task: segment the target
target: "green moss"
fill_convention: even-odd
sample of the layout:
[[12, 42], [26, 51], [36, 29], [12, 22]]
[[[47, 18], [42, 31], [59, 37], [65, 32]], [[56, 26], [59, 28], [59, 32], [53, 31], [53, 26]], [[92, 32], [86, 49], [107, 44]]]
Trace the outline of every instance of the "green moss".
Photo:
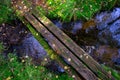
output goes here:
[[53, 51], [45, 40], [33, 27], [29, 24], [27, 24], [27, 28], [28, 27], [30, 31], [33, 35], [40, 43], [42, 45], [49, 55], [49, 57], [50, 55], [52, 59], [58, 58], [57, 57], [57, 56], [55, 52]]
[[47, 54], [48, 52], [50, 56], [54, 54], [56, 53], [50, 48], [50, 47], [43, 37], [30, 25], [31, 24], [27, 22], [23, 17], [23, 15], [22, 17], [19, 11], [16, 11], [16, 14], [18, 17], [26, 26], [35, 38], [37, 39], [47, 52]]

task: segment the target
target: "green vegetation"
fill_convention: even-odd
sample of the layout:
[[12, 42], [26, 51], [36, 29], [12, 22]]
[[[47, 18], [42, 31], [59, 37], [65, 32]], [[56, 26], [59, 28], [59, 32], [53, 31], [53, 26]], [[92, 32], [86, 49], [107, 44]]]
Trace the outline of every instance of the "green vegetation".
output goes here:
[[[0, 80], [28, 80], [26, 79], [30, 80], [34, 80], [32, 79], [37, 80], [74, 80], [65, 73], [66, 74], [56, 74], [52, 72], [51, 72], [47, 69], [41, 66], [36, 66], [30, 63], [31, 61], [31, 59], [27, 58], [29, 59], [24, 59], [20, 61], [18, 59], [15, 54], [11, 53], [10, 52], [6, 60], [5, 58], [4, 58], [2, 53], [0, 53]], [[1, 43], [0, 45], [0, 51], [4, 50], [3, 49], [3, 45]]]
[[[63, 21], [68, 21], [82, 19], [80, 18], [88, 20], [92, 18], [95, 13], [100, 11], [101, 10], [109, 10], [115, 6], [117, 2], [118, 6], [120, 2], [119, 0], [47, 0], [46, 4], [47, 6], [47, 8], [43, 9], [42, 7], [38, 6], [37, 9], [38, 9], [48, 16], [50, 18], [58, 18]], [[2, 55], [1, 53], [0, 55], [0, 80], [26, 80], [28, 79], [41, 80], [39, 79], [44, 80], [72, 80], [72, 78], [69, 78], [69, 76], [67, 74], [57, 75], [49, 71], [45, 68], [40, 66], [36, 66], [30, 63], [30, 59], [24, 60], [21, 61], [23, 62], [18, 61], [17, 57], [15, 55], [11, 54], [9, 54], [7, 59], [4, 59]], [[0, 3], [0, 24], [6, 22], [8, 22], [16, 18], [16, 16], [13, 11], [11, 7], [10, 0], [1, 0]], [[29, 24], [27, 25], [30, 31], [34, 33], [33, 34], [35, 37], [42, 45], [49, 54], [50, 52], [50, 56], [51, 54], [53, 59], [55, 56], [51, 53], [55, 53], [54, 52], [44, 40], [32, 27], [31, 28]], [[104, 66], [105, 69], [111, 72], [111, 74], [117, 79], [115, 80], [120, 79], [120, 74], [116, 71], [110, 68]], [[2, 45], [2, 43], [0, 43], [0, 54], [4, 48]]]
[[[118, 0], [45, 0], [46, 2], [44, 6], [47, 6], [43, 8], [43, 7], [38, 6], [37, 8], [45, 14], [46, 14], [47, 17], [52, 18], [58, 18], [63, 21], [68, 21], [66, 22], [73, 20], [77, 20], [82, 18], [83, 19], [89, 20], [90, 19], [95, 15], [95, 13], [99, 12], [101, 10], [108, 10], [112, 9], [115, 5], [118, 5], [119, 7], [120, 1]], [[11, 7], [11, 3], [9, 2], [12, 0], [1, 0], [0, 3], [0, 23], [9, 21], [15, 18], [15, 15], [13, 15], [13, 11]], [[30, 4], [25, 1], [27, 0], [24, 0], [25, 2], [26, 3], [30, 5]]]
[[[47, 7], [43, 12], [43, 8], [39, 7], [37, 8], [44, 13], [46, 13], [49, 18], [59, 18], [63, 21], [71, 21], [73, 18], [73, 20], [82, 19], [80, 18], [88, 20], [92, 18], [95, 13], [100, 11], [101, 10], [109, 10], [115, 6], [118, 1], [119, 3], [119, 0], [47, 0], [46, 3]], [[46, 11], [47, 10], [49, 11]]]
[[10, 53], [11, 54], [9, 54], [7, 59], [4, 59], [2, 55], [0, 53], [0, 80], [34, 80], [32, 79], [37, 80], [74, 80], [66, 74], [56, 74], [49, 71], [45, 68], [41, 66], [37, 66], [33, 65], [30, 63], [30, 59], [22, 60], [22, 62], [18, 61], [17, 57], [15, 56], [17, 55], [14, 55]]
[[120, 73], [119, 73], [115, 70], [107, 66], [103, 65], [101, 66], [112, 75], [115, 79], [115, 80], [119, 80], [120, 78]]
[[22, 17], [19, 11], [17, 11], [16, 14], [18, 17], [26, 26], [30, 31], [32, 34], [39, 42], [44, 48], [45, 50], [52, 59], [58, 59], [59, 58], [57, 54], [56, 56], [56, 54], [51, 48], [42, 36], [42, 35], [37, 32], [30, 24], [30, 23], [26, 21], [23, 17], [23, 15]]
[[40, 43], [44, 48], [45, 50], [49, 55], [52, 59], [54, 59], [58, 58], [58, 57], [54, 51], [53, 51], [45, 40], [33, 27], [29, 24], [27, 24], [28, 29], [30, 30], [32, 34]]
[[12, 13], [14, 13], [11, 7], [10, 0], [0, 0], [0, 24], [5, 22], [9, 22], [14, 19], [16, 18], [14, 14]]
[[4, 49], [4, 45], [3, 47], [2, 43], [0, 43], [0, 52], [1, 54]]
[[[36, 66], [30, 63], [31, 62], [29, 58], [27, 59], [23, 59], [25, 60], [19, 61], [16, 56], [17, 55], [15, 55], [11, 53], [9, 53], [8, 57], [6, 60], [3, 56], [1, 52], [0, 55], [0, 73], [1, 71], [0, 76], [0, 80], [28, 80], [26, 79], [32, 80], [30, 79], [38, 80], [42, 79], [40, 80], [74, 80], [66, 74], [56, 74], [52, 72], [51, 72], [45, 68], [41, 66]], [[113, 77], [117, 80], [119, 80], [120, 78], [120, 73], [119, 73], [115, 70], [104, 65], [101, 66], [107, 71], [112, 74]], [[3, 49], [3, 45], [1, 43], [0, 45], [0, 51], [4, 50]]]

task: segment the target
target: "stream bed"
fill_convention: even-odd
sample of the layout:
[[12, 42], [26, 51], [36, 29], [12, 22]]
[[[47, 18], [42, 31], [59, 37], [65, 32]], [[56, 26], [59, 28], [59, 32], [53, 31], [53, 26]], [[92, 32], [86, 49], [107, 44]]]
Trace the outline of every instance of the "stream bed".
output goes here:
[[[101, 64], [104, 64], [114, 68], [116, 68], [115, 66], [120, 66], [120, 8], [116, 8], [111, 11], [106, 11], [99, 13], [90, 20], [85, 22], [85, 21], [80, 20], [67, 23], [63, 23], [60, 21], [56, 19], [57, 20], [52, 20], [54, 24], [62, 30], [68, 35], [81, 47], [90, 55], [97, 61]], [[43, 61], [47, 58], [49, 59], [49, 62], [44, 65], [44, 66], [52, 68], [51, 70], [60, 72], [64, 72], [64, 69], [63, 69], [58, 65], [56, 61], [51, 60], [44, 49], [39, 43], [33, 36], [25, 26], [25, 25], [21, 24], [23, 23], [17, 19], [13, 21], [9, 25], [8, 23], [0, 25], [0, 42], [3, 42], [4, 45], [6, 50], [4, 52], [6, 57], [8, 53], [16, 51], [14, 52], [16, 52], [18, 56], [27, 57], [29, 56], [32, 57], [34, 63], [38, 65]], [[116, 69], [120, 70], [120, 68], [118, 68]]]
[[[107, 65], [115, 68], [115, 66], [120, 66], [120, 8], [114, 8], [114, 9], [110, 11], [106, 11], [102, 12], [99, 13], [90, 20], [85, 22], [81, 20], [77, 21], [75, 21], [67, 23], [63, 23], [58, 20], [53, 20], [53, 23], [57, 26], [67, 34], [81, 47], [90, 55], [98, 62], [101, 64], [105, 64]], [[119, 69], [120, 71], [120, 68]]]

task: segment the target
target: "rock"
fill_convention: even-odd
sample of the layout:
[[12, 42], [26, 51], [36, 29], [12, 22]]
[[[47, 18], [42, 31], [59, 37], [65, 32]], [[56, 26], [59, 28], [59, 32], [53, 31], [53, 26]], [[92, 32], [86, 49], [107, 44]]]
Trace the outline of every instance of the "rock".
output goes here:
[[57, 27], [61, 29], [62, 29], [62, 22], [58, 20], [52, 20], [52, 21], [56, 26]]
[[65, 23], [60, 22], [62, 21], [56, 20], [52, 20], [52, 21], [57, 27], [66, 32], [70, 33], [74, 35], [81, 29], [82, 29], [82, 21], [78, 20], [80, 21], [69, 22]]
[[111, 11], [106, 11], [96, 15], [95, 18], [89, 21], [82, 23], [82, 21], [76, 21], [68, 23], [62, 23], [58, 21], [55, 22], [55, 24], [67, 34], [75, 41], [81, 46], [82, 46], [84, 50], [96, 60], [101, 63], [110, 64], [108, 65], [116, 64], [120, 64], [120, 60], [118, 52], [118, 48], [120, 48], [120, 8], [116, 8]]
[[90, 55], [92, 56], [94, 52], [96, 49], [96, 47], [94, 46], [82, 46], [82, 47], [85, 51], [86, 52]]
[[9, 47], [7, 46], [10, 45], [8, 46], [13, 45], [15, 44], [15, 45], [20, 43], [22, 41], [20, 40], [24, 38], [24, 35], [25, 37], [28, 32], [29, 32], [27, 28], [23, 25], [21, 21], [17, 20], [12, 20], [14, 21], [10, 21], [12, 22], [8, 24], [9, 23], [5, 23], [1, 25], [0, 26], [1, 30], [2, 29], [0, 33], [0, 41], [4, 43], [5, 43], [9, 44], [5, 47]]
[[101, 64], [103, 64], [107, 65], [111, 67], [113, 67], [117, 65], [120, 65], [120, 49], [116, 48], [117, 47], [112, 47], [108, 45], [98, 45], [100, 46], [95, 47], [97, 46], [82, 46], [82, 47], [85, 51], [86, 52], [95, 59], [95, 60]]
[[[34, 63], [36, 65], [41, 65], [47, 67], [49, 65], [48, 69], [58, 72], [64, 72], [64, 68], [63, 70], [56, 61], [51, 60], [49, 56], [48, 56], [46, 51], [44, 49], [39, 43], [33, 36], [29, 31], [25, 25], [23, 24], [22, 23], [22, 22], [17, 19], [15, 20], [14, 20], [9, 24], [5, 23], [5, 24], [0, 25], [0, 42], [4, 42], [3, 43], [5, 47], [6, 48], [4, 52], [4, 55], [7, 59], [7, 54], [10, 53], [16, 52], [16, 53], [21, 59], [25, 59], [29, 57], [32, 58], [32, 63]], [[56, 69], [51, 69], [52, 67]]]
[[73, 27], [71, 31], [73, 35], [74, 33], [74, 35], [78, 33], [77, 32], [81, 29], [82, 29], [82, 21], [76, 21], [73, 23]]
[[[21, 54], [19, 55], [26, 56], [30, 56], [34, 58], [43, 58], [43, 56], [47, 55], [47, 54], [44, 49], [39, 43], [31, 34], [27, 34], [27, 35], [22, 41], [21, 48], [16, 50]], [[22, 48], [24, 49], [21, 49]]]
[[101, 43], [113, 46], [120, 47], [120, 8], [115, 8], [113, 11], [108, 13], [108, 12], [101, 13], [100, 15], [97, 15], [96, 19], [98, 23], [97, 26], [98, 31], [99, 29], [98, 38]]
[[61, 73], [64, 73], [66, 71], [58, 65], [55, 61], [51, 61], [50, 63], [46, 65], [46, 68], [51, 69], [49, 70], [59, 73], [57, 72]]
[[117, 58], [112, 59], [112, 60], [116, 65], [120, 65], [120, 49], [118, 49], [118, 54]]
[[117, 21], [110, 25], [105, 29], [99, 32], [98, 37], [100, 42], [105, 43], [103, 44], [107, 44], [113, 46], [120, 47], [120, 20], [117, 20]]
[[94, 53], [92, 55], [93, 58], [99, 62], [103, 64], [111, 65], [112, 67], [112, 65], [118, 63], [116, 64], [120, 63], [119, 60], [120, 56], [119, 58], [119, 52], [117, 48], [108, 46], [109, 45], [103, 45], [99, 47], [94, 51]]
[[101, 12], [101, 13], [96, 15], [95, 20], [95, 21], [97, 24], [97, 26], [98, 30], [102, 30], [106, 28], [107, 26], [108, 28], [108, 25], [120, 17], [120, 8], [115, 8], [114, 10], [110, 12], [106, 11], [107, 12]]
[[116, 65], [120, 65], [120, 58], [116, 58], [118, 59], [114, 59], [113, 61]]
[[16, 45], [13, 46], [17, 53], [19, 57], [24, 58], [30, 57], [32, 59], [32, 63], [34, 63], [36, 65], [41, 65], [46, 67], [51, 70], [55, 72], [58, 72], [63, 73], [64, 71], [65, 70], [61, 67], [59, 65], [56, 61], [51, 60], [49, 56], [48, 56], [46, 51], [44, 49], [34, 37], [29, 33], [28, 35], [27, 33], [27, 35], [22, 41], [20, 45], [14, 46]]

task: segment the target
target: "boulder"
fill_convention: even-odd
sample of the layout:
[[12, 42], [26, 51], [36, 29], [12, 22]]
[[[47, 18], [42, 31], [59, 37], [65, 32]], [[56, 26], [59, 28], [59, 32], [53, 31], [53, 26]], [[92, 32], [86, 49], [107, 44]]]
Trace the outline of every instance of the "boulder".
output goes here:
[[33, 35], [29, 33], [29, 34], [26, 35], [26, 36], [22, 41], [20, 45], [15, 45], [17, 46], [14, 45], [13, 47], [18, 56], [22, 59], [24, 59], [30, 57], [32, 59], [32, 63], [36, 65], [41, 65], [46, 67], [51, 70], [55, 72], [58, 72], [63, 73], [64, 71], [65, 70], [61, 67], [59, 65], [55, 60], [50, 59], [50, 58], [47, 53], [41, 45], [34, 37]]
[[110, 46], [120, 47], [120, 8], [116, 8], [111, 12], [105, 12], [100, 14], [96, 16], [97, 28], [99, 30], [98, 37], [99, 41], [103, 44], [112, 45]]

